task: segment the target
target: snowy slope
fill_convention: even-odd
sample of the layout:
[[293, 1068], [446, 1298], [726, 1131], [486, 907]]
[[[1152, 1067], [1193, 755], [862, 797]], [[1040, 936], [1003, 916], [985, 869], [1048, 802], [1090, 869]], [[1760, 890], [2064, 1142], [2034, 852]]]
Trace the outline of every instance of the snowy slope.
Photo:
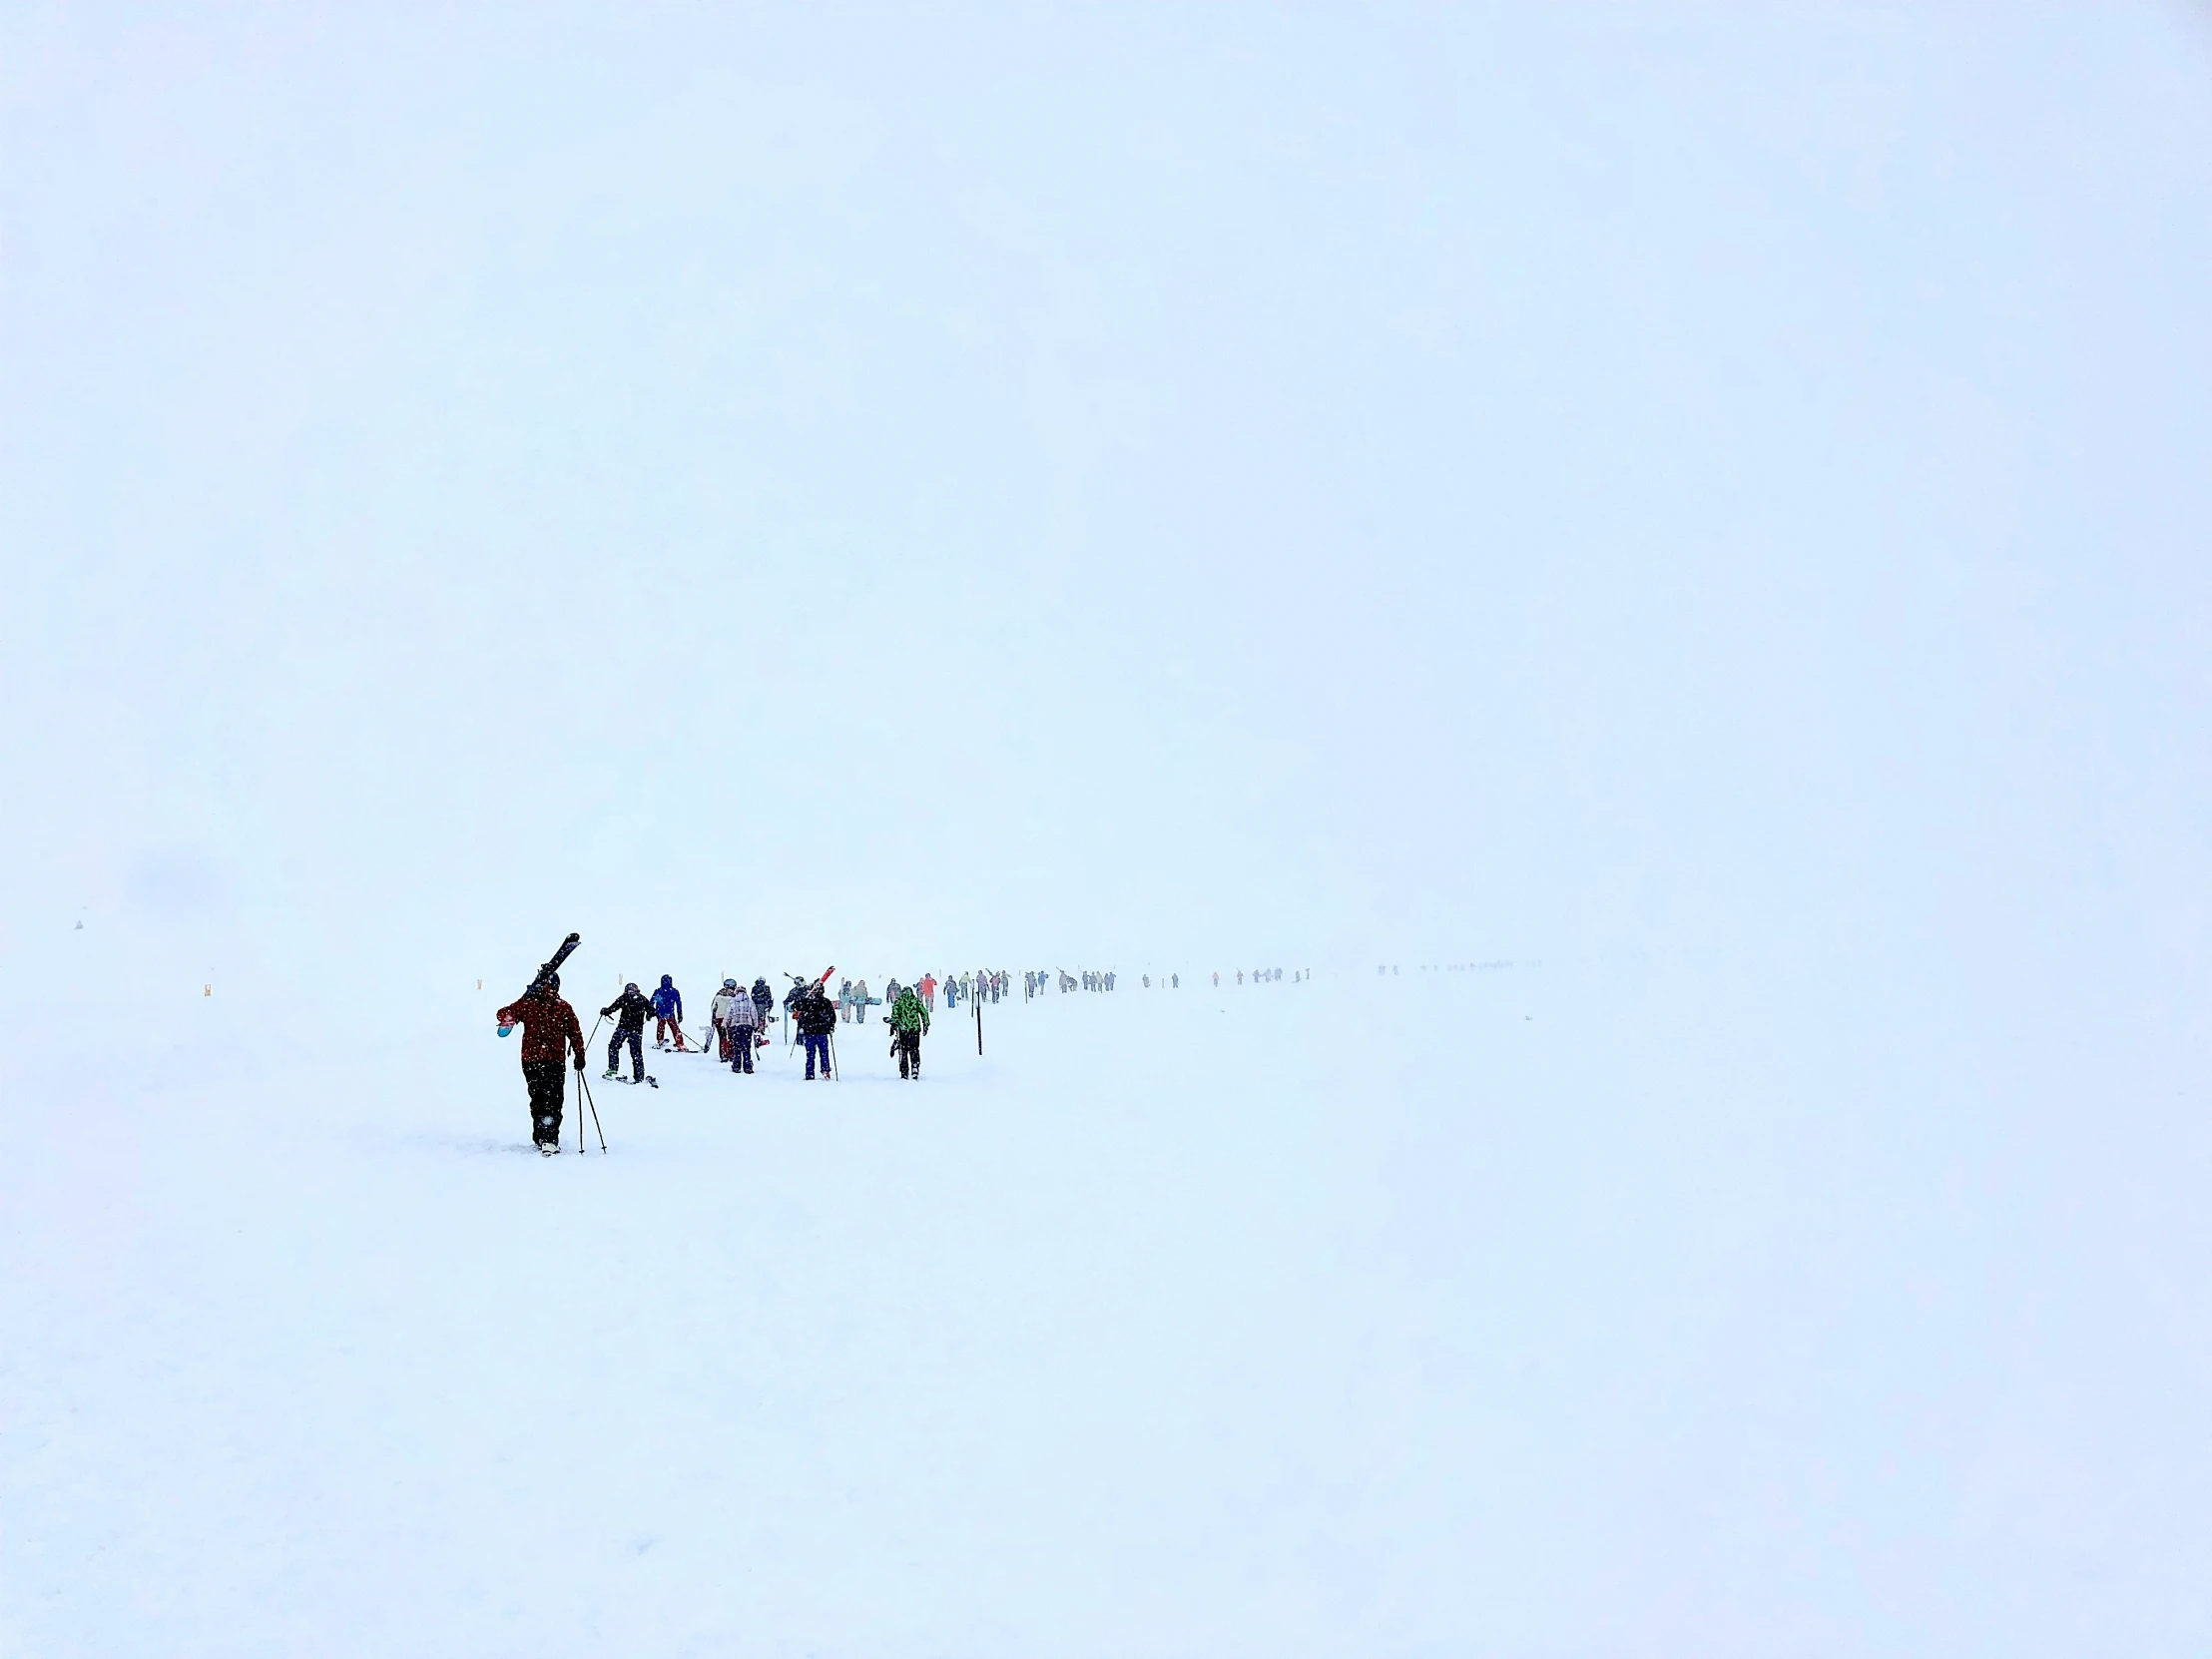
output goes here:
[[10, 1653], [267, 1655], [2071, 1652], [2118, 1631], [2130, 1652], [2181, 1652], [2211, 1633], [2193, 1586], [2212, 1541], [2202, 1506], [2205, 1322], [2147, 1267], [2208, 1242], [2187, 1192], [2208, 1168], [2203, 1131], [2153, 1105], [2130, 1149], [2004, 1101], [2016, 1133], [1996, 1156], [1938, 1062], [1885, 1090], [1876, 1052], [1781, 1023], [1753, 974], [1552, 965], [1537, 971], [1059, 997], [987, 1011], [983, 1059], [965, 1022], [939, 1020], [920, 1086], [898, 1083], [876, 1037], [842, 1032], [843, 1082], [808, 1087], [780, 1047], [757, 1078], [655, 1054], [660, 1091], [597, 1085], [611, 1156], [531, 1155], [514, 1056], [471, 995], [419, 1041], [350, 1052], [257, 1040], [216, 1003], [146, 1056], [110, 1045], [8, 1062], [0, 1349], [0, 1648]]

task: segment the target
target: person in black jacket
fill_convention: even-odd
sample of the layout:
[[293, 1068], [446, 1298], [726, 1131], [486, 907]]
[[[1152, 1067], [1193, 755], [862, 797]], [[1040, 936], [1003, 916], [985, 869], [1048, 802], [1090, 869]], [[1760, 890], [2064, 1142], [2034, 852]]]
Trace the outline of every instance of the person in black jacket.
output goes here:
[[751, 989], [751, 995], [756, 1011], [756, 1025], [763, 1034], [761, 1041], [765, 1043], [768, 1039], [767, 1035], [774, 1022], [773, 1016], [775, 1004], [774, 994], [765, 977], [757, 977]]
[[818, 1054], [820, 1058], [822, 1077], [827, 1081], [831, 1075], [830, 1040], [837, 1022], [837, 1010], [820, 982], [806, 988], [793, 1007], [796, 1023], [806, 1045], [808, 1080], [815, 1080]]
[[645, 1076], [642, 1054], [642, 1032], [645, 1019], [652, 1011], [652, 1001], [642, 994], [635, 982], [629, 982], [616, 1000], [600, 1011], [601, 1017], [618, 1016], [617, 1027], [610, 1041], [605, 1077], [612, 1079], [617, 1076], [620, 1049], [627, 1042], [633, 1063], [633, 1083], [642, 1082]]

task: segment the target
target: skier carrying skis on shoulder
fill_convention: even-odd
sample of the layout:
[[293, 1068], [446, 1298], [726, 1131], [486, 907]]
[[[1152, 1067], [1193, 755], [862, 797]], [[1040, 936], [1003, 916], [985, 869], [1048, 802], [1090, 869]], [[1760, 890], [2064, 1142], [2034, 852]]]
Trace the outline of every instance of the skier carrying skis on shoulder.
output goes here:
[[755, 1026], [764, 1031], [773, 1024], [774, 994], [765, 977], [757, 977], [751, 989], [751, 996], [756, 1012]]
[[642, 1056], [642, 1034], [645, 1017], [651, 1011], [652, 1002], [642, 994], [635, 982], [629, 982], [616, 1000], [600, 1010], [601, 1018], [618, 1015], [617, 1026], [609, 1044], [605, 1077], [611, 1079], [617, 1077], [620, 1049], [626, 1042], [629, 1047], [634, 1071], [633, 1083], [642, 1083], [646, 1077]]
[[793, 1008], [794, 1019], [806, 1046], [806, 1080], [816, 1080], [818, 1054], [822, 1080], [830, 1080], [831, 1073], [830, 1042], [838, 1020], [837, 1011], [820, 980], [802, 988]]
[[900, 1077], [912, 1080], [919, 1080], [920, 1038], [929, 1029], [930, 1015], [922, 999], [911, 986], [898, 990], [887, 1018], [894, 1032], [894, 1047], [898, 1057]]
[[496, 1018], [502, 1026], [523, 1025], [520, 1061], [529, 1095], [534, 1143], [544, 1156], [556, 1155], [559, 1150], [564, 1091], [564, 1060], [573, 1049], [574, 1069], [581, 1075], [586, 1065], [585, 1039], [573, 1007], [560, 996], [558, 973], [547, 975], [514, 1003], [497, 1010]]
[[666, 1050], [669, 1046], [670, 1032], [673, 1027], [676, 1052], [686, 1052], [684, 1034], [682, 1029], [683, 1005], [680, 991], [673, 984], [671, 975], [665, 973], [650, 1001], [656, 1021], [656, 1048]]

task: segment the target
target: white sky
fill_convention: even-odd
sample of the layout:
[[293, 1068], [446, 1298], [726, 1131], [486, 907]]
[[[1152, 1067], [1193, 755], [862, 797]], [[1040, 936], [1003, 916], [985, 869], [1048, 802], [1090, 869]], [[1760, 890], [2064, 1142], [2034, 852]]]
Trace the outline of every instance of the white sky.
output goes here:
[[2212, 50], [2201, 14], [2157, 6], [823, 8], [6, 8], [0, 11], [1, 938], [33, 967], [80, 912], [189, 972], [244, 952], [302, 965], [375, 933], [418, 957], [525, 971], [559, 934], [895, 962], [1270, 961], [1704, 945], [1926, 951], [2022, 981], [2090, 959], [2197, 965], [2204, 935], [2212, 322]]

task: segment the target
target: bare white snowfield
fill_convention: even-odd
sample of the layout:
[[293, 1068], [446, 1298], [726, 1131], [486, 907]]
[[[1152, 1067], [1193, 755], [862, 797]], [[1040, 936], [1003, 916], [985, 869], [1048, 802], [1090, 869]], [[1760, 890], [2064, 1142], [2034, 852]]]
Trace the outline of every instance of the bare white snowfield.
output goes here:
[[[17, 1022], [0, 1053], [0, 1656], [2198, 1656], [2212, 1650], [2212, 41], [2201, 9], [2177, 7], [577, 6], [144, 9], [0, 4], [0, 1002]], [[654, 1054], [658, 1089], [594, 1083], [610, 1153], [532, 1154], [517, 1049], [491, 1018], [571, 928], [565, 990], [586, 1024], [624, 981], [676, 976], [695, 1032], [723, 975], [1115, 967], [1118, 987], [938, 1021], [917, 1086], [896, 1081], [880, 1024], [842, 1030], [836, 1083]]]

